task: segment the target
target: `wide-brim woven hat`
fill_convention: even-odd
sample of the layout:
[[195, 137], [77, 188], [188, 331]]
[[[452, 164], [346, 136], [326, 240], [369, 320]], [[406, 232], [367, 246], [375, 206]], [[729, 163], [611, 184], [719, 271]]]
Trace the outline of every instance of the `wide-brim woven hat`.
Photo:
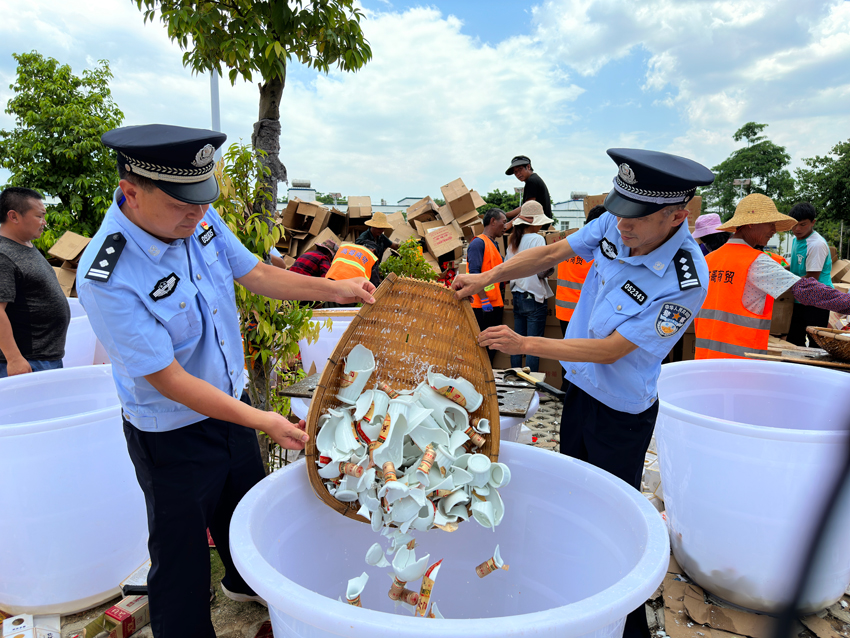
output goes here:
[[738, 204], [732, 219], [717, 227], [717, 231], [727, 231], [734, 232], [737, 228], [748, 225], [767, 223], [776, 223], [776, 232], [786, 232], [795, 226], [797, 222], [794, 218], [780, 213], [777, 209], [772, 199], [763, 194], [753, 193], [743, 198]]
[[538, 201], [531, 200], [522, 204], [519, 216], [514, 219], [513, 226], [519, 225], [544, 226], [552, 223], [552, 219], [546, 216], [542, 206]]
[[367, 226], [384, 229], [393, 230], [394, 228], [388, 221], [386, 215], [381, 212], [376, 212], [369, 221], [365, 222], [366, 227]]

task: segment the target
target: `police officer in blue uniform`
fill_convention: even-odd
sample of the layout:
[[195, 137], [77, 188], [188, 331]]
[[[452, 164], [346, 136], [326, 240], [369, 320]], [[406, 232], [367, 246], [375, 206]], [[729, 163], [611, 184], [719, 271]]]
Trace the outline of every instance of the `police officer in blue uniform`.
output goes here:
[[210, 562], [205, 530], [209, 527], [227, 572], [221, 583], [223, 592], [234, 600], [263, 602], [240, 576], [229, 554], [229, 524], [234, 508], [245, 493], [265, 476], [255, 430], [261, 430], [287, 449], [303, 449], [307, 439], [303, 421], [293, 424], [279, 414], [253, 409], [244, 398], [244, 357], [235, 301], [234, 280], [254, 292], [271, 298], [372, 303], [374, 287], [364, 279], [337, 281], [305, 277], [263, 263], [240, 243], [210, 205], [220, 194], [214, 174], [214, 153], [227, 137], [215, 131], [160, 125], [117, 128], [102, 135], [103, 144], [116, 150], [120, 183], [103, 223], [81, 258], [77, 281], [78, 293], [96, 334], [109, 354], [123, 413], [124, 432], [147, 507], [151, 567], [148, 582], [152, 629], [157, 638], [215, 637], [209, 613]]
[[[531, 275], [576, 255], [594, 261], [564, 340], [520, 336], [505, 326], [493, 327], [479, 334], [480, 345], [511, 354], [527, 354], [560, 360], [564, 368], [566, 397], [561, 421], [560, 452], [600, 467], [640, 490], [643, 464], [658, 413], [657, 386], [661, 363], [699, 311], [707, 294], [708, 270], [700, 249], [688, 230], [686, 204], [694, 196], [696, 188], [714, 182], [711, 171], [692, 160], [659, 152], [631, 149], [611, 149], [607, 152], [618, 166], [618, 174], [604, 204], [608, 212], [563, 241], [524, 252], [485, 274], [457, 276], [452, 286], [460, 297], [475, 294], [487, 285]], [[642, 606], [627, 619], [626, 636], [649, 635]]]

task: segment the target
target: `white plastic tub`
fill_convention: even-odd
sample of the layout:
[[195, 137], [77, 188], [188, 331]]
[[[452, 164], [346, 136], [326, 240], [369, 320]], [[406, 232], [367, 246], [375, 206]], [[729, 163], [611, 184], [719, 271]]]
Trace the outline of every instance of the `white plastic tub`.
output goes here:
[[147, 559], [147, 527], [145, 505], [126, 446], [111, 366], [90, 366], [39, 372], [0, 380], [0, 501], [3, 511], [0, 527], [0, 608], [10, 613], [69, 614], [91, 607], [117, 595], [119, 582]]
[[67, 333], [65, 347], [65, 354], [62, 365], [66, 368], [82, 366], [91, 366], [94, 361], [97, 340], [86, 314], [82, 314], [71, 319]]
[[67, 300], [68, 301], [71, 313], [71, 317], [74, 318], [79, 316], [83, 316], [87, 314], [84, 308], [78, 298], [74, 297], [68, 297]]
[[[666, 529], [657, 511], [636, 491], [615, 477], [580, 461], [527, 446], [505, 442], [499, 459], [511, 467], [513, 481], [500, 491], [506, 506], [505, 520], [494, 532], [465, 521], [454, 534], [435, 530], [417, 533], [417, 556], [430, 554], [432, 562], [444, 558], [432, 597], [447, 620], [415, 618], [400, 609], [396, 614], [387, 593], [391, 582], [387, 568], [369, 568], [364, 559], [367, 549], [380, 538], [366, 525], [342, 516], [313, 495], [303, 460], [274, 473], [254, 487], [238, 505], [231, 524], [231, 548], [237, 568], [249, 584], [268, 601], [274, 635], [315, 638], [337, 636], [379, 638], [405, 638], [524, 636], [617, 638], [621, 634], [626, 614], [642, 605], [663, 579], [668, 564], [669, 544]], [[337, 601], [349, 580], [365, 571], [370, 575], [359, 609]], [[473, 568], [490, 557], [497, 543], [509, 568], [479, 580]]]
[[313, 311], [313, 321], [322, 322], [329, 318], [333, 321], [330, 329], [324, 328], [320, 331], [319, 339], [314, 343], [308, 344], [306, 338], [299, 341], [303, 369], [308, 373], [315, 364], [315, 370], [320, 373], [323, 369], [326, 362], [344, 333], [357, 313], [358, 308], [340, 308], [338, 309], [319, 309]]
[[[758, 611], [777, 613], [789, 600], [814, 528], [846, 448], [850, 421], [850, 375], [813, 366], [745, 360], [702, 360], [663, 365], [659, 385], [660, 404], [656, 435], [666, 510], [670, 527], [673, 552], [680, 565], [699, 585], [725, 600]], [[850, 545], [845, 538], [835, 538], [827, 549], [829, 560], [820, 568], [803, 604], [808, 612], [823, 609], [841, 597], [850, 581]], [[850, 507], [844, 506], [840, 515], [840, 530], [850, 530]]]

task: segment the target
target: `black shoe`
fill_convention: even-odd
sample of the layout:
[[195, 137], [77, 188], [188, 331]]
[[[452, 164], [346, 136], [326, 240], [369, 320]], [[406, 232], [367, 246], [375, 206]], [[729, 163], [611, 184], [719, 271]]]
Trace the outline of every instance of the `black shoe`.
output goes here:
[[268, 608], [267, 602], [263, 598], [256, 594], [246, 594], [231, 592], [221, 582], [221, 587], [222, 591], [226, 597], [237, 602], [256, 602]]

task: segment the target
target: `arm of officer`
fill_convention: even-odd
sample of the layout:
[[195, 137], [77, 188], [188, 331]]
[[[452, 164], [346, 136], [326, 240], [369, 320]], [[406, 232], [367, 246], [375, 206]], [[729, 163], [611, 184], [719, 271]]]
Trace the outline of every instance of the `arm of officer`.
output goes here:
[[303, 449], [308, 438], [303, 419], [296, 425], [275, 412], [258, 410], [227, 394], [207, 382], [188, 373], [177, 361], [173, 360], [166, 368], [155, 373], [146, 375], [145, 379], [161, 394], [168, 399], [179, 403], [200, 414], [265, 432], [277, 443], [286, 449]]
[[553, 244], [530, 249], [521, 252], [502, 264], [484, 273], [459, 275], [454, 280], [451, 287], [455, 290], [457, 298], [463, 298], [471, 296], [483, 290], [487, 286], [505, 281], [531, 276], [555, 266], [562, 261], [569, 259], [575, 255], [568, 238]]
[[277, 299], [313, 301], [331, 301], [342, 304], [359, 302], [374, 303], [373, 293], [376, 287], [364, 278], [358, 278], [336, 281], [323, 278], [311, 277], [277, 268], [263, 263], [259, 263], [251, 271], [235, 280], [255, 294]]
[[603, 339], [552, 339], [540, 337], [522, 337], [506, 326], [502, 325], [489, 328], [479, 334], [479, 345], [514, 355], [523, 354], [561, 361], [572, 361], [605, 364], [611, 364], [635, 350], [639, 347], [624, 337], [616, 330]]

